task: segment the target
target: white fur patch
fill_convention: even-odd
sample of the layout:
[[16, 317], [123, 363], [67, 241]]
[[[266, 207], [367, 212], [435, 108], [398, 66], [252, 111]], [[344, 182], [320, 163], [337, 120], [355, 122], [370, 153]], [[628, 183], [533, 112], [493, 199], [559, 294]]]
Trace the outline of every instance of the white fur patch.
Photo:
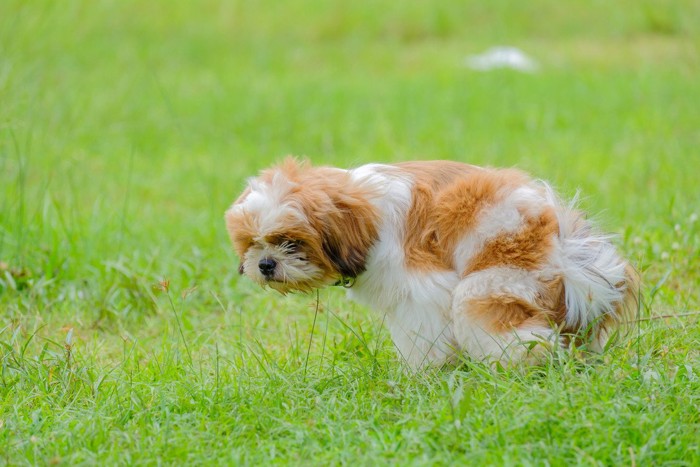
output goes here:
[[306, 216], [299, 208], [283, 200], [297, 184], [290, 181], [279, 171], [273, 176], [273, 180], [270, 184], [253, 179], [249, 180], [250, 192], [242, 202], [231, 207], [232, 212], [243, 212], [255, 219], [259, 238], [263, 238], [269, 233], [279, 228], [279, 219], [286, 217], [291, 217], [298, 221], [303, 223], [307, 222]]
[[513, 267], [494, 267], [471, 273], [458, 284], [454, 291], [453, 308], [458, 309], [468, 300], [496, 295], [508, 295], [520, 298], [528, 302], [534, 302], [540, 289], [541, 284], [536, 273]]
[[386, 314], [386, 322], [398, 351], [408, 364], [414, 368], [428, 363], [439, 364], [447, 360], [456, 352], [449, 315], [452, 291], [459, 280], [455, 272], [430, 272], [422, 273], [406, 270], [403, 246], [405, 231], [405, 220], [412, 203], [412, 180], [395, 167], [372, 164], [352, 170], [352, 177], [375, 186], [380, 195], [373, 201], [380, 213], [379, 239], [370, 250], [366, 263], [366, 272], [360, 275], [352, 288], [347, 291], [350, 298]]

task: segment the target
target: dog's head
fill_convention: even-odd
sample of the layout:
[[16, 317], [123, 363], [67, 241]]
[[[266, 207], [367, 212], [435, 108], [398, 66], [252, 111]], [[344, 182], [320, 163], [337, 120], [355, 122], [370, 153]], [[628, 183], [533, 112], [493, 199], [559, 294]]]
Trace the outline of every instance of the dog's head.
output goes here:
[[369, 203], [373, 190], [352, 179], [348, 171], [326, 167], [312, 167], [307, 163], [288, 157], [282, 164], [262, 172], [259, 177], [249, 180], [247, 187], [226, 213], [226, 225], [233, 244], [241, 260], [239, 271], [263, 286], [267, 285], [280, 292], [304, 291], [334, 283], [342, 278], [355, 277], [364, 271], [366, 255], [377, 235], [375, 208]]

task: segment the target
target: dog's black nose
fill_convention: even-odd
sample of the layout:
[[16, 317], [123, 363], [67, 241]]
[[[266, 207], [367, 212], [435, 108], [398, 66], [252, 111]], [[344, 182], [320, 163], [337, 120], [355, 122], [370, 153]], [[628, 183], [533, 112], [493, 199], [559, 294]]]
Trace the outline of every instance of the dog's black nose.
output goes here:
[[265, 258], [259, 261], [259, 269], [263, 276], [268, 277], [273, 276], [277, 264], [275, 260], [270, 258]]

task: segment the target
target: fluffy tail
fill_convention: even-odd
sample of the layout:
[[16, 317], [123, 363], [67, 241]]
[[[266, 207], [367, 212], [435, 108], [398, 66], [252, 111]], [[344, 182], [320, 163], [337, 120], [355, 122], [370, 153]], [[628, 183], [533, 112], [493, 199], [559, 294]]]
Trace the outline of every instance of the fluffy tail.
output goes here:
[[564, 284], [566, 311], [564, 327], [570, 331], [576, 332], [582, 330], [592, 336], [591, 347], [602, 349], [612, 329], [623, 323], [630, 321], [634, 315], [639, 281], [636, 273], [630, 265], [620, 257], [611, 241], [611, 236], [598, 233], [590, 222], [576, 209], [577, 195], [569, 205], [560, 202], [552, 190], [547, 185], [547, 194], [550, 202], [556, 207], [559, 226], [559, 241], [556, 267], [562, 276]]

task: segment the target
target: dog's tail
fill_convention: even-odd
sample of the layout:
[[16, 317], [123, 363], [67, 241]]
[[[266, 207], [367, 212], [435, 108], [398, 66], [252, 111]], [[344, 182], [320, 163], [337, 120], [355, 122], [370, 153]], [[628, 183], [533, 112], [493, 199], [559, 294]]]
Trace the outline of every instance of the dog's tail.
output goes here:
[[565, 204], [560, 201], [550, 187], [546, 186], [547, 193], [550, 203], [556, 207], [559, 226], [559, 240], [555, 266], [562, 277], [564, 285], [566, 311], [564, 329], [571, 332], [582, 332], [591, 337], [590, 346], [592, 350], [602, 350], [611, 332], [621, 324], [629, 322], [633, 319], [636, 308], [639, 279], [634, 268], [621, 258], [611, 240], [611, 236], [598, 233], [592, 223], [583, 217], [576, 207], [578, 196], [574, 197], [572, 203]]

